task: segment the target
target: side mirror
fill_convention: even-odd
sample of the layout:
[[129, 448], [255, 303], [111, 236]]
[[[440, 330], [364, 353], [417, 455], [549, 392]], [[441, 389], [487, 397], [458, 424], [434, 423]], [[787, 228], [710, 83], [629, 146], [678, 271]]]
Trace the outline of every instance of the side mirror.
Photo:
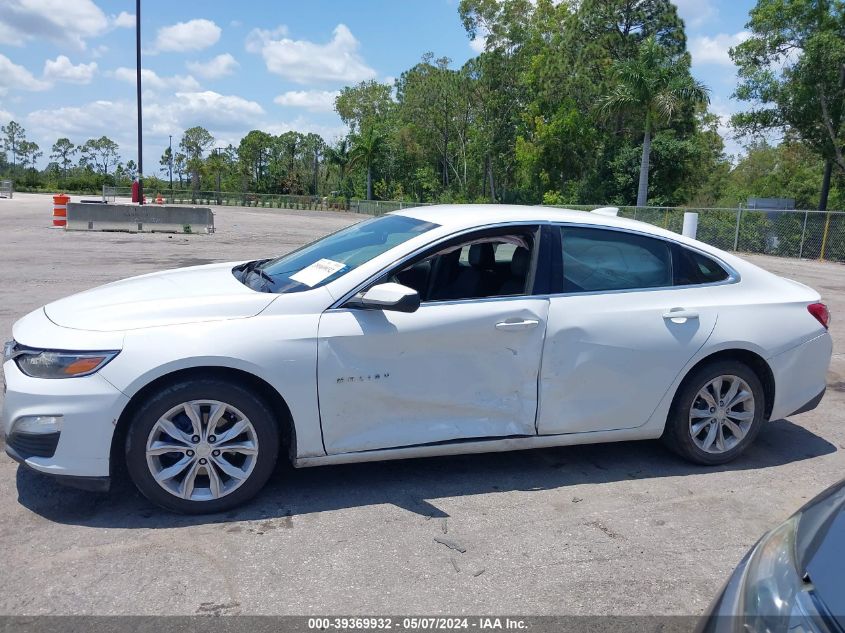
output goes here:
[[355, 309], [374, 310], [387, 310], [410, 313], [414, 312], [420, 307], [420, 297], [416, 290], [397, 283], [382, 283], [374, 286], [362, 294], [358, 294], [346, 303], [346, 307]]

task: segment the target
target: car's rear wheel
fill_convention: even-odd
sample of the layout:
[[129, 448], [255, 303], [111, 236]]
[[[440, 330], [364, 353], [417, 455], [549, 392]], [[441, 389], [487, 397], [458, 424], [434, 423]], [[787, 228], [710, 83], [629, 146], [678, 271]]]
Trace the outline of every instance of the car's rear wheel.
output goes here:
[[262, 400], [240, 385], [214, 379], [200, 379], [178, 382], [163, 389], [141, 404], [128, 431], [126, 445], [127, 468], [134, 483], [147, 498], [165, 508], [183, 513], [204, 513], [225, 511], [251, 498], [263, 487], [274, 468], [279, 448], [279, 432], [269, 408]]
[[675, 452], [693, 462], [708, 465], [722, 464], [735, 459], [748, 447], [761, 430], [766, 406], [764, 389], [756, 373], [743, 363], [732, 361], [718, 361], [698, 368], [684, 381], [673, 403], [662, 439]]

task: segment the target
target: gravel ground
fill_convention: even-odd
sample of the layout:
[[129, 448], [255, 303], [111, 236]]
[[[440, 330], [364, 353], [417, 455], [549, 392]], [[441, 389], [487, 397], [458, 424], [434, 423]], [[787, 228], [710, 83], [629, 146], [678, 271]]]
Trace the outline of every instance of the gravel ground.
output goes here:
[[[293, 470], [284, 465], [256, 501], [228, 515], [177, 517], [154, 508], [122, 481], [106, 496], [67, 489], [18, 467], [12, 460], [0, 455], [0, 614], [472, 614], [700, 614], [734, 566], [757, 538], [845, 472], [843, 414], [845, 399], [845, 268], [836, 264], [750, 256], [759, 265], [816, 287], [832, 308], [835, 349], [827, 396], [816, 411], [771, 423], [743, 459], [713, 470], [682, 463], [653, 441]], [[172, 236], [113, 233], [69, 233], [50, 229], [51, 200], [46, 196], [17, 194], [13, 200], [0, 200], [0, 335], [6, 340], [17, 317], [54, 299], [119, 278], [165, 268], [276, 255], [360, 218], [341, 213], [217, 208], [215, 235]]]

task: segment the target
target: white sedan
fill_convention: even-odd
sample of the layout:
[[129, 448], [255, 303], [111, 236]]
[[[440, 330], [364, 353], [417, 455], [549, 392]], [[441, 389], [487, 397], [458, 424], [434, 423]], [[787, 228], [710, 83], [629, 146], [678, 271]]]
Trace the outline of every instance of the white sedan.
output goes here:
[[6, 399], [3, 412], [7, 453], [27, 467], [77, 485], [103, 490], [122, 463], [141, 492], [156, 504], [181, 512], [212, 512], [231, 508], [258, 493], [284, 452], [297, 467], [438, 455], [660, 438], [675, 452], [699, 464], [721, 464], [742, 454], [767, 421], [814, 408], [822, 398], [832, 349], [827, 309], [815, 291], [710, 246], [646, 224], [600, 214], [535, 207], [450, 205], [409, 209], [361, 222], [277, 259], [201, 266], [139, 276], [90, 290], [50, 304], [18, 320], [5, 350]]

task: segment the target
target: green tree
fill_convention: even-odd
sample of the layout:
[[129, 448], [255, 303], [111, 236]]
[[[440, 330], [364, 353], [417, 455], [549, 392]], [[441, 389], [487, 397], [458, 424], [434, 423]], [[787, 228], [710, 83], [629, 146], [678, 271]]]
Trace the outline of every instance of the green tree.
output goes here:
[[392, 96], [393, 87], [391, 85], [371, 80], [362, 82], [354, 86], [343, 87], [335, 100], [335, 109], [343, 122], [350, 127], [352, 133], [360, 132], [364, 127], [374, 122], [383, 123], [391, 114], [395, 105]]
[[602, 101], [601, 108], [604, 112], [619, 112], [630, 111], [638, 113], [643, 118], [643, 142], [638, 183], [637, 206], [645, 206], [647, 201], [651, 144], [651, 136], [655, 126], [676, 116], [686, 107], [709, 103], [709, 90], [690, 75], [688, 54], [672, 55], [651, 35], [641, 45], [635, 58], [616, 63], [614, 67], [616, 78], [615, 85]]
[[192, 188], [195, 196], [200, 187], [200, 176], [204, 167], [203, 158], [204, 153], [210, 149], [214, 143], [214, 138], [206, 129], [200, 126], [196, 126], [188, 129], [184, 132], [181, 140], [179, 146], [186, 156], [186, 169], [191, 175]]
[[117, 165], [119, 161], [118, 144], [106, 136], [102, 136], [97, 139], [88, 139], [80, 148], [80, 153], [86, 164], [90, 165], [104, 176], [108, 175], [110, 167]]
[[163, 176], [169, 177], [172, 167], [173, 155], [171, 147], [167, 146], [161, 156], [159, 162]]
[[372, 171], [374, 163], [380, 155], [383, 149], [385, 139], [381, 132], [374, 126], [367, 127], [361, 134], [353, 136], [353, 144], [350, 154], [349, 166], [354, 166], [362, 163], [366, 170], [366, 199], [371, 201], [373, 192], [372, 181]]
[[468, 164], [468, 149], [470, 126], [472, 119], [472, 105], [470, 100], [471, 80], [466, 72], [449, 69], [450, 59], [443, 57], [435, 59], [433, 53], [426, 53], [418, 64], [402, 74], [397, 83], [397, 98], [399, 105], [399, 115], [403, 124], [411, 127], [419, 143], [430, 159], [435, 160], [439, 171], [443, 189], [448, 190], [454, 179], [459, 188], [465, 189]]
[[180, 189], [183, 185], [183, 176], [187, 170], [187, 157], [185, 153], [178, 152], [174, 155], [173, 164], [173, 168], [178, 177]]
[[127, 161], [124, 170], [125, 175], [130, 182], [135, 180], [138, 175], [137, 163], [131, 159]]
[[243, 186], [244, 190], [266, 191], [268, 186], [268, 171], [273, 150], [274, 136], [259, 130], [252, 130], [241, 140], [238, 149], [238, 153], [240, 165], [244, 179]]
[[68, 138], [63, 137], [58, 139], [52, 146], [51, 151], [50, 158], [56, 161], [61, 170], [63, 176], [66, 176], [69, 168], [72, 164], [72, 157], [79, 150]]
[[12, 156], [12, 166], [14, 170], [17, 163], [17, 158], [19, 154], [19, 148], [21, 143], [26, 141], [26, 131], [21, 125], [14, 121], [10, 121], [7, 125], [0, 127], [0, 132], [3, 136], [3, 146], [4, 152], [11, 152]]
[[[334, 166], [337, 170], [336, 190], [346, 195], [346, 183], [347, 171], [351, 159], [350, 156], [348, 140], [344, 138], [338, 141], [336, 145], [327, 147], [325, 151], [325, 161], [328, 166]], [[328, 168], [326, 171], [326, 180], [329, 176]]]
[[757, 134], [772, 130], [791, 130], [825, 160], [825, 173], [819, 198], [819, 209], [826, 209], [832, 169], [835, 164], [840, 173], [845, 173], [845, 4], [840, 0], [758, 0], [750, 15], [747, 26], [752, 36], [729, 52], [739, 68], [740, 83], [734, 96], [755, 105], [748, 111], [733, 116], [732, 124], [745, 133]]
[[17, 152], [21, 159], [21, 165], [25, 170], [28, 166], [34, 168], [37, 161], [44, 153], [40, 151], [37, 143], [23, 140], [19, 143], [17, 148]]

